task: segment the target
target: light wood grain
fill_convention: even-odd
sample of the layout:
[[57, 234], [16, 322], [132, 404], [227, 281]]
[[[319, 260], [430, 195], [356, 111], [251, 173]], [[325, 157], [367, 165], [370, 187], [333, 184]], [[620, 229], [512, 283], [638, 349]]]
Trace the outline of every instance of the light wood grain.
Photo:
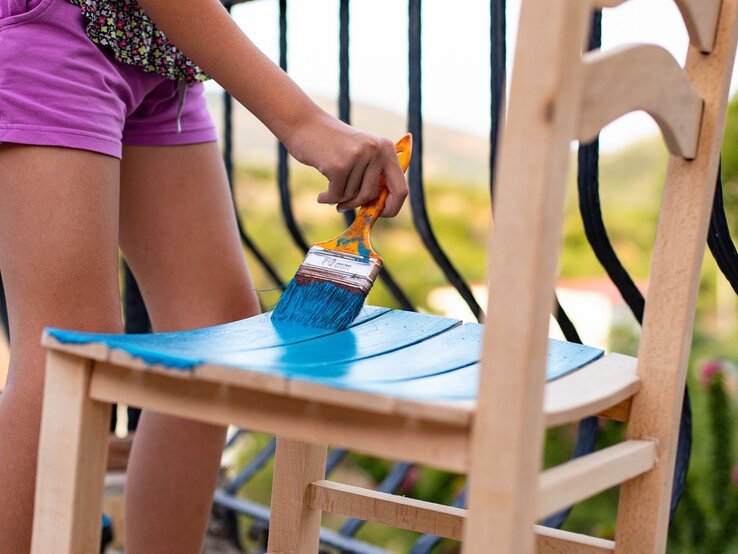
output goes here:
[[612, 51], [587, 53], [584, 58], [585, 83], [582, 98], [578, 135], [579, 141], [588, 142], [594, 139], [605, 125], [630, 112], [642, 110], [649, 114], [660, 127], [668, 148], [672, 153], [687, 159], [693, 159], [695, 155], [702, 111], [702, 102], [683, 70], [668, 51], [657, 45], [636, 45], [621, 47]]
[[653, 468], [656, 462], [656, 447], [652, 441], [627, 441], [586, 456], [581, 457], [542, 472], [538, 481], [539, 491], [537, 500], [536, 519], [542, 519], [562, 509], [633, 478], [646, 472]]
[[133, 371], [97, 361], [90, 387], [90, 397], [107, 402], [122, 402], [167, 414], [219, 424], [234, 424], [246, 428], [272, 433], [286, 438], [298, 440], [308, 438], [317, 443], [344, 447], [389, 459], [412, 459], [427, 465], [460, 473], [466, 472], [468, 465], [468, 427], [423, 420], [413, 417], [375, 413], [368, 409], [350, 409], [302, 399], [281, 396], [230, 385], [221, 385], [196, 379], [177, 379], [162, 373]]
[[637, 359], [629, 356], [612, 353], [565, 377], [547, 384], [545, 388], [544, 407], [546, 425], [551, 427], [577, 421], [617, 405], [631, 397], [638, 391], [640, 383], [637, 373]]
[[323, 480], [310, 484], [310, 504], [324, 511], [375, 522], [424, 533], [428, 533], [456, 540], [461, 540], [463, 520], [466, 516], [466, 510], [427, 502], [334, 482]]
[[41, 342], [43, 346], [49, 349], [76, 355], [80, 357], [101, 361], [108, 361], [109, 351], [107, 346], [103, 344], [97, 343], [77, 344], [79, 343], [65, 343], [57, 340], [45, 331], [42, 336]]
[[691, 343], [696, 299], [719, 161], [729, 87], [735, 57], [738, 21], [736, 0], [724, 0], [715, 47], [711, 55], [705, 56], [696, 48], [689, 48], [685, 70], [705, 103], [697, 158], [691, 162], [672, 156], [669, 162], [654, 250], [642, 337], [640, 342], [638, 371], [642, 387], [633, 400], [627, 437], [634, 440], [653, 439], [658, 441], [658, 466], [651, 472], [622, 486], [616, 529], [616, 544], [618, 553], [657, 554], [665, 551], [674, 463], [689, 351]]
[[312, 482], [324, 478], [325, 472], [327, 449], [323, 446], [278, 438], [277, 443], [272, 491], [270, 529], [268, 547], [268, 554], [313, 554], [318, 551], [322, 510], [312, 503], [309, 487]]
[[627, 422], [630, 418], [630, 413], [632, 405], [632, 399], [628, 397], [628, 399], [616, 405], [597, 413], [596, 415], [603, 418], [621, 422]]
[[[465, 509], [446, 506], [334, 482], [322, 480], [310, 484], [310, 504], [325, 511], [424, 533], [429, 533], [454, 540], [461, 540], [463, 535], [463, 524], [469, 512]], [[536, 544], [539, 554], [611, 554], [614, 549], [614, 542], [578, 534], [536, 526]]]
[[[714, 47], [716, 31], [721, 4], [721, 0], [675, 0], [689, 33], [691, 44], [704, 53], [710, 53]], [[593, 7], [598, 9], [607, 8], [613, 8], [622, 4], [627, 0], [593, 0]]]
[[92, 400], [87, 396], [92, 362], [66, 353], [52, 351], [48, 354], [36, 484], [32, 547], [33, 554], [47, 554], [51, 552], [88, 554], [98, 552], [100, 547], [101, 515], [106, 465], [108, 429], [110, 421], [110, 405]]
[[718, 20], [720, 14], [721, 0], [675, 0], [675, 1], [681, 12], [687, 28], [690, 38], [691, 44], [702, 53], [708, 53], [712, 52], [715, 43]]
[[532, 528], [537, 490], [536, 481], [542, 453], [544, 417], [542, 408], [549, 318], [554, 289], [563, 218], [566, 176], [570, 157], [570, 141], [576, 136], [577, 112], [582, 86], [581, 50], [589, 26], [591, 5], [565, 0], [526, 0], [522, 5], [505, 134], [501, 141], [497, 168], [494, 213], [495, 223], [489, 250], [489, 302], [485, 332], [478, 408], [473, 427], [472, 460], [469, 494], [470, 514], [465, 531], [465, 554], [531, 554], [534, 548]]
[[537, 554], [611, 554], [615, 551], [615, 546], [613, 541], [606, 540], [570, 532], [540, 526], [536, 526], [536, 540]]

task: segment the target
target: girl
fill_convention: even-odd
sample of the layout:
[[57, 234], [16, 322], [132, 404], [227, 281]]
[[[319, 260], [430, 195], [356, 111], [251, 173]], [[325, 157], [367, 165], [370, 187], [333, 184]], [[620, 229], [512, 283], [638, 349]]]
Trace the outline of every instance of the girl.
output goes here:
[[[0, 265], [8, 300], [11, 342], [10, 374], [0, 404], [0, 553], [29, 552], [38, 433], [42, 395], [44, 353], [38, 342], [44, 325], [111, 333], [122, 332], [118, 286], [118, 251], [119, 245], [139, 283], [156, 332], [213, 325], [255, 315], [259, 309], [242, 253], [223, 166], [199, 82], [208, 73], [269, 127], [297, 160], [317, 168], [328, 180], [328, 187], [317, 200], [341, 210], [354, 208], [376, 197], [380, 174], [385, 175], [390, 192], [384, 216], [397, 215], [408, 191], [391, 141], [350, 128], [321, 110], [239, 30], [217, 0], [140, 0], [140, 7], [131, 0], [0, 0]], [[126, 549], [129, 554], [195, 553], [200, 551], [226, 430], [153, 413], [143, 414], [130, 459], [126, 495]]]

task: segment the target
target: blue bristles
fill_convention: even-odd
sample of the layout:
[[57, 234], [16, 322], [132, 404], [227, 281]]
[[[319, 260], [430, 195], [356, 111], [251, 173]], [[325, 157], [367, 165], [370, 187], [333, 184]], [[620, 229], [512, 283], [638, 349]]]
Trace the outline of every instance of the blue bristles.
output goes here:
[[359, 314], [364, 303], [365, 295], [358, 289], [349, 290], [330, 282], [316, 280], [300, 283], [294, 278], [286, 288], [275, 308], [272, 315], [272, 320], [288, 322], [299, 325], [335, 330], [342, 330], [348, 327]]

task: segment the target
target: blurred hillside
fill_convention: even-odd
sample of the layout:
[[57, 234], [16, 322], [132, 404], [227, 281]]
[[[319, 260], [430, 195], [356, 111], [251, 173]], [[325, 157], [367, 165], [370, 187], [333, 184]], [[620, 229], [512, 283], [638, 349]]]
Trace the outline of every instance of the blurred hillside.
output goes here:
[[[462, 184], [483, 185], [487, 182], [488, 168], [488, 139], [426, 122], [424, 126], [424, 150], [426, 157], [425, 171], [428, 176], [439, 179], [453, 179]], [[276, 164], [276, 149], [274, 137], [257, 119], [246, 110], [238, 106], [235, 112], [234, 122], [236, 159], [249, 163], [271, 165]], [[352, 103], [352, 124], [363, 130], [398, 139], [406, 132], [406, 120], [404, 116], [387, 110], [363, 104]], [[219, 123], [222, 119], [223, 105], [221, 94], [208, 94], [208, 102], [212, 115]], [[315, 97], [319, 105], [329, 113], [337, 113], [338, 109], [335, 100]]]

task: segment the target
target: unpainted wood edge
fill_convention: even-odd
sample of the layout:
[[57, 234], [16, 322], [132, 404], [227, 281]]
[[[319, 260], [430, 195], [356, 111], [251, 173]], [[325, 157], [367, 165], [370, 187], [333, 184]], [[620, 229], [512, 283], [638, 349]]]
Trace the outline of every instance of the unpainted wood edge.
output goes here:
[[632, 404], [632, 397], [631, 397], [619, 403], [596, 414], [599, 417], [620, 422], [625, 422], [629, 421]]
[[[691, 43], [704, 54], [709, 54], [714, 48], [718, 22], [722, 1], [718, 0], [675, 0], [687, 28]], [[616, 8], [627, 0], [593, 0], [593, 9]]]
[[473, 419], [477, 404], [476, 400], [441, 401], [439, 402], [426, 402], [402, 399], [399, 399], [396, 408], [396, 413], [406, 416], [416, 417], [424, 420], [440, 422], [463, 426], [471, 425]]
[[41, 340], [41, 345], [49, 349], [63, 352], [98, 361], [107, 361], [109, 354], [109, 348], [103, 344], [97, 343], [66, 343], [60, 341], [44, 330]]
[[462, 539], [463, 522], [466, 516], [466, 509], [447, 506], [329, 481], [321, 480], [311, 484], [309, 488], [309, 500], [311, 507], [318, 508], [324, 511], [362, 519], [423, 533], [433, 534], [458, 541]]
[[284, 377], [277, 375], [255, 371], [241, 370], [236, 369], [214, 364], [205, 363], [197, 366], [192, 370], [193, 376], [202, 380], [220, 384], [225, 384], [273, 393], [280, 394], [286, 393], [288, 380]]
[[595, 9], [614, 8], [626, 2], [628, 0], [593, 0], [593, 8]]
[[[586, 417], [598, 414], [629, 401], [636, 394], [640, 387], [640, 380], [637, 374], [637, 359], [633, 357], [616, 353], [612, 353], [594, 361], [576, 372], [548, 384], [544, 398], [544, 414], [547, 427], [553, 427], [581, 420]], [[577, 397], [572, 403], [561, 408], [553, 408], [550, 404], [556, 405], [557, 396], [552, 401], [546, 400], [552, 391], [566, 384], [568, 379], [579, 381], [586, 372], [598, 371], [601, 367], [603, 382], [608, 376], [606, 372], [622, 372], [617, 388], [610, 387], [603, 390], [600, 395], [588, 398]], [[622, 411], [613, 411], [618, 416]], [[612, 369], [606, 367], [615, 364]]]
[[[459, 541], [463, 539], [463, 527], [468, 510], [409, 498], [324, 480], [311, 483], [308, 494], [310, 506], [324, 511], [362, 519], [423, 533], [428, 533]], [[535, 526], [536, 539], [539, 554], [551, 553], [584, 554], [611, 554], [614, 550], [614, 542], [606, 540], [575, 533], [539, 526]]]
[[544, 518], [564, 508], [650, 471], [656, 464], [656, 445], [654, 441], [643, 441], [629, 440], [544, 471], [539, 475], [536, 511], [536, 518]]
[[612, 554], [615, 549], [615, 543], [612, 541], [580, 534], [542, 526], [535, 526], [537, 554]]
[[177, 379], [160, 372], [135, 371], [105, 362], [97, 362], [91, 380], [89, 394], [92, 399], [104, 402], [122, 402], [170, 415], [216, 424], [231, 424], [296, 440], [302, 440], [351, 449], [370, 455], [399, 460], [410, 459], [422, 464], [457, 473], [466, 473], [469, 467], [468, 450], [468, 427], [391, 414], [376, 413], [366, 409], [338, 407], [329, 404], [235, 386], [193, 379]]
[[160, 364], [151, 364], [139, 357], [131, 354], [124, 350], [116, 348], [110, 348], [108, 361], [113, 364], [133, 370], [164, 374], [168, 376], [180, 379], [189, 379], [193, 378], [193, 369], [188, 369], [168, 367]]
[[686, 159], [695, 159], [703, 108], [703, 101], [696, 92], [685, 72], [671, 54], [663, 47], [651, 44], [624, 46], [607, 52], [597, 51], [585, 54], [582, 59], [585, 73], [579, 127], [577, 138], [583, 142], [589, 142], [597, 136], [603, 127], [627, 113], [642, 110], [649, 114], [658, 125], [670, 152]]
[[714, 49], [717, 32], [717, 28], [722, 4], [722, 0], [675, 0], [678, 7], [681, 13], [689, 34], [691, 44], [700, 50], [703, 54], [709, 54]]
[[322, 402], [342, 407], [354, 408], [359, 407], [379, 413], [391, 414], [396, 412], [397, 398], [382, 395], [326, 386], [318, 383], [296, 379], [291, 379], [286, 381], [286, 392], [291, 397]]

